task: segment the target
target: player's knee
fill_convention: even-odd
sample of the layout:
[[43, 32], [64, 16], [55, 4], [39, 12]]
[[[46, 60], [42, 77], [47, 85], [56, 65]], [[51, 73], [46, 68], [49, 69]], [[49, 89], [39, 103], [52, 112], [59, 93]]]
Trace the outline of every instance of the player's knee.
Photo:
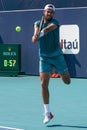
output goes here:
[[62, 78], [63, 82], [68, 85], [71, 83], [71, 80], [69, 75], [63, 75]]
[[71, 82], [71, 80], [69, 79], [65, 80], [63, 80], [65, 84], [69, 85]]
[[66, 72], [66, 74], [62, 74], [61, 76], [64, 83], [68, 85], [71, 83], [70, 75], [69, 72]]
[[45, 74], [46, 73], [40, 73], [40, 75], [41, 85], [42, 89], [47, 89], [48, 87], [50, 77], [48, 72], [48, 75], [47, 73]]
[[41, 85], [42, 89], [47, 89], [48, 85], [48, 80], [47, 79], [43, 79], [42, 81], [41, 79]]

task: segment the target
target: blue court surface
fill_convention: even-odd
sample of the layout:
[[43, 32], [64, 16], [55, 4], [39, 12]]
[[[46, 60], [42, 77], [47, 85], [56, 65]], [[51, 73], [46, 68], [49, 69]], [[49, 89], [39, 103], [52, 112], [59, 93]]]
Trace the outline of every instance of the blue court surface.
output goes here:
[[41, 93], [40, 81], [39, 76], [20, 76], [18, 77], [0, 77], [0, 130], [83, 130], [87, 129], [87, 79], [76, 78], [72, 78], [71, 81], [72, 83], [69, 85], [65, 85], [60, 78], [52, 78], [51, 77], [49, 86], [50, 94], [50, 105], [51, 111], [54, 115], [54, 118], [46, 125], [43, 124], [43, 115], [44, 113], [42, 100]]

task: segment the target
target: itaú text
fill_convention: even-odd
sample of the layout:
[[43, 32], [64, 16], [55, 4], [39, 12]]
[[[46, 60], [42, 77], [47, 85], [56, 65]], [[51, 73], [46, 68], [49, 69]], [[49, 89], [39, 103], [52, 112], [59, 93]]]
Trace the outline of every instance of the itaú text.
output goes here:
[[65, 39], [61, 39], [61, 43], [63, 44], [63, 49], [78, 49], [79, 47], [77, 39], [76, 39], [73, 41], [68, 41]]

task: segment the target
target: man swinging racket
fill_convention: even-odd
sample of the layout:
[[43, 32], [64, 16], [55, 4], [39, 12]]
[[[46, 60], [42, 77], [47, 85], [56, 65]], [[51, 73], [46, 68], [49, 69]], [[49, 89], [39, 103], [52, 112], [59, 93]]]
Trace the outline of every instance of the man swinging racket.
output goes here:
[[48, 84], [49, 86], [50, 73], [52, 73], [52, 69], [55, 68], [60, 75], [62, 79], [65, 84], [70, 84], [70, 77], [66, 63], [64, 59], [62, 51], [59, 44], [59, 22], [55, 19], [53, 17], [55, 12], [55, 8], [54, 5], [50, 4], [48, 4], [44, 7], [43, 14], [43, 21], [36, 21], [34, 24], [34, 33], [32, 37], [32, 41], [34, 44], [37, 40], [39, 43], [39, 57], [40, 55], [39, 68], [40, 76], [42, 91], [42, 95], [44, 106], [44, 114], [45, 114], [43, 122], [44, 123], [46, 124], [47, 123], [53, 118], [53, 115], [50, 110], [49, 103], [49, 91]]

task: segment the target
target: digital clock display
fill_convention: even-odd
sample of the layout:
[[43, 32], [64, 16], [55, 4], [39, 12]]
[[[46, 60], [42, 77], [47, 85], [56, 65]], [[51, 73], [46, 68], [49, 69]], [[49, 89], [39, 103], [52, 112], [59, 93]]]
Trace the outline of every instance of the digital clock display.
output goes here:
[[7, 60], [6, 59], [3, 61], [4, 67], [15, 67], [16, 65], [16, 59], [11, 60], [13, 59], [9, 60], [11, 59]]
[[1, 44], [0, 47], [0, 71], [20, 71], [21, 67], [21, 53], [20, 55], [21, 51], [21, 48], [19, 44]]

